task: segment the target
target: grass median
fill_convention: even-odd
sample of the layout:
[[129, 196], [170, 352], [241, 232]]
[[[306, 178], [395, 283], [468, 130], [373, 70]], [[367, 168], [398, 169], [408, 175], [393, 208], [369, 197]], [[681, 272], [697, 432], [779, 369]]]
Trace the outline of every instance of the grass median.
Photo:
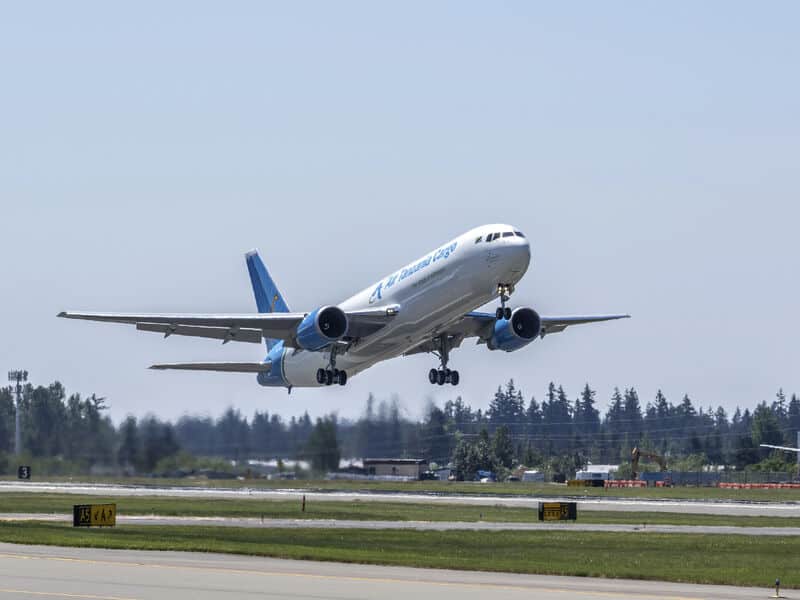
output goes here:
[[786, 587], [800, 586], [800, 577], [796, 576], [796, 558], [800, 549], [800, 537], [774, 537], [766, 538], [720, 535], [560, 532], [503, 532], [359, 530], [248, 529], [220, 527], [153, 526], [149, 527], [126, 525], [111, 529], [75, 529], [64, 524], [31, 522], [0, 522], [0, 542], [144, 550], [217, 552], [286, 558], [417, 567], [638, 579], [754, 586], [767, 586], [778, 576]]
[[[239, 498], [227, 499], [187, 498], [162, 496], [144, 497], [134, 496], [112, 497], [41, 493], [0, 493], [0, 514], [28, 513], [71, 514], [73, 504], [115, 502], [120, 515], [142, 515], [284, 519], [336, 519], [340, 520], [501, 522], [516, 523], [535, 522], [539, 516], [535, 508], [454, 504], [433, 504], [356, 501], [310, 501], [306, 503], [306, 510], [302, 513], [300, 501], [272, 500]], [[768, 527], [800, 527], [800, 517], [762, 517], [649, 512], [586, 511], [579, 509], [579, 522], [584, 523], [612, 523], [642, 525], [702, 525]]]

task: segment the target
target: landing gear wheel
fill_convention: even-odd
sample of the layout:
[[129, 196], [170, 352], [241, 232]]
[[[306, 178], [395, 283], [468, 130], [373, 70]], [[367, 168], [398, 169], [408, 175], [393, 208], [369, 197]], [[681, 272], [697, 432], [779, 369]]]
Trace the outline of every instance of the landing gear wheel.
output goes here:
[[450, 376], [450, 383], [454, 386], [458, 385], [460, 379], [459, 372], [454, 370], [455, 371], [451, 371]]
[[437, 384], [441, 386], [445, 384], [446, 380], [446, 372], [443, 370], [439, 370], [437, 374]]
[[319, 368], [316, 372], [316, 377], [317, 383], [321, 385], [325, 385], [326, 381], [326, 374], [325, 369]]
[[432, 384], [436, 384], [438, 381], [438, 372], [437, 370], [432, 368], [429, 372], [429, 382]]
[[329, 386], [333, 383], [334, 379], [334, 374], [332, 370], [329, 369], [325, 372], [326, 376], [326, 380], [325, 384]]
[[344, 386], [346, 384], [347, 380], [347, 375], [345, 371], [341, 370], [340, 372], [339, 370], [338, 382], [340, 386]]
[[509, 299], [514, 290], [514, 286], [509, 284], [498, 284], [497, 291], [500, 297], [500, 307], [496, 309], [496, 320], [503, 320], [501, 319], [511, 320], [512, 312], [510, 308], [506, 307], [506, 303]]

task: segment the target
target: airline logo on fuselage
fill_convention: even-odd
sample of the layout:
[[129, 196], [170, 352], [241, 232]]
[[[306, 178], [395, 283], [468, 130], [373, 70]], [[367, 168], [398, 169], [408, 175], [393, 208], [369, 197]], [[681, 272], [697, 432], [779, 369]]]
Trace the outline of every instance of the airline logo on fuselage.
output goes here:
[[429, 266], [430, 264], [438, 261], [447, 259], [455, 250], [458, 242], [454, 242], [444, 247], [440, 248], [421, 260], [409, 267], [404, 268], [400, 271], [390, 276], [384, 281], [380, 282], [372, 293], [369, 299], [369, 305], [382, 299], [382, 292], [387, 289], [391, 288], [394, 284], [405, 279]]

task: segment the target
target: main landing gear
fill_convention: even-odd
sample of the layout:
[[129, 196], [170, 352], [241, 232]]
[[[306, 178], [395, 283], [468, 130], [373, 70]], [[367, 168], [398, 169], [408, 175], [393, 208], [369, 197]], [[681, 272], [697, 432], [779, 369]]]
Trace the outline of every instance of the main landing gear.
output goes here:
[[446, 337], [439, 337], [439, 350], [436, 354], [440, 359], [441, 365], [439, 369], [432, 368], [429, 372], [428, 377], [431, 384], [443, 386], [446, 382], [454, 385], [458, 385], [460, 378], [458, 371], [447, 368], [447, 364], [449, 361], [449, 346]]
[[499, 284], [497, 289], [500, 296], [501, 306], [496, 309], [496, 319], [499, 320], [505, 319], [510, 321], [512, 314], [512, 310], [506, 304], [514, 290], [514, 286], [510, 284]]
[[343, 370], [336, 369], [336, 350], [334, 346], [331, 350], [329, 367], [327, 369], [319, 368], [316, 373], [317, 384], [329, 386], [333, 384], [345, 385], [347, 381], [347, 373]]
[[442, 368], [438, 369], [432, 368], [429, 372], [429, 380], [431, 384], [443, 385], [446, 383], [450, 383], [453, 385], [458, 385], [460, 378], [459, 371]]
[[346, 384], [347, 380], [347, 375], [344, 370], [334, 369], [327, 369], [319, 368], [316, 373], [316, 381], [321, 385], [331, 385], [337, 383], [342, 386]]

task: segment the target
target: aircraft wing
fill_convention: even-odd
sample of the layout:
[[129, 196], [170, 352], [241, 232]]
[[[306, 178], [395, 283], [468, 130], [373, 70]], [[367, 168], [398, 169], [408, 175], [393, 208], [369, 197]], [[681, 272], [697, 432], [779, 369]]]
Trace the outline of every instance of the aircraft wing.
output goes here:
[[775, 449], [792, 452], [796, 452], [800, 453], [800, 448], [797, 448], [781, 446], [766, 444], [760, 444], [760, 447]]
[[568, 327], [574, 325], [602, 322], [606, 321], [630, 318], [630, 315], [624, 314], [617, 314], [615, 315], [577, 316], [541, 316], [542, 330], [542, 335], [561, 332]]
[[[492, 336], [496, 319], [495, 313], [470, 312], [437, 333], [436, 337], [446, 334], [450, 349], [459, 347], [465, 338], [472, 337], [478, 337], [478, 343], [484, 342]], [[577, 316], [541, 316], [541, 336], [562, 331], [569, 326], [583, 324], [630, 318], [628, 314], [616, 314], [614, 315]], [[422, 352], [434, 352], [438, 350], [438, 344], [432, 339], [417, 346], [406, 352], [407, 355]]]
[[[174, 335], [220, 339], [224, 343], [235, 341], [254, 343], [261, 343], [262, 339], [279, 339], [284, 341], [287, 346], [295, 346], [295, 335], [298, 326], [305, 317], [306, 313], [203, 314], [160, 314], [104, 313], [65, 311], [57, 316], [64, 318], [128, 324], [135, 325], [138, 330], [163, 333], [165, 338]], [[380, 308], [346, 312], [348, 319], [348, 332], [346, 338], [353, 339], [364, 337], [382, 328], [399, 310], [398, 305]]]
[[269, 373], [271, 369], [271, 363], [246, 363], [224, 362], [222, 363], [169, 363], [152, 365], [149, 369], [162, 370], [183, 370], [206, 371], [229, 372], [254, 373]]
[[[541, 316], [541, 336], [561, 332], [569, 326], [583, 324], [630, 318], [628, 314], [617, 314], [615, 315], [575, 316]], [[470, 312], [453, 325], [453, 333], [459, 333], [468, 337], [475, 336], [483, 338], [490, 336], [494, 327], [495, 317], [494, 313]], [[447, 332], [450, 333], [450, 327]]]

